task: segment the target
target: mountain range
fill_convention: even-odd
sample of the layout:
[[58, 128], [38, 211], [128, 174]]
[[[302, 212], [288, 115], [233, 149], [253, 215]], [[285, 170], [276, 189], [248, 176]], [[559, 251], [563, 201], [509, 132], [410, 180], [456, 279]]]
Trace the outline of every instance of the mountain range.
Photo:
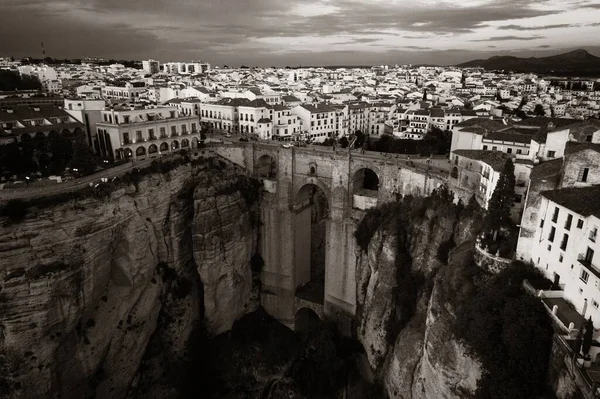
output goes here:
[[593, 55], [583, 49], [580, 49], [557, 55], [537, 58], [536, 57], [522, 58], [511, 56], [496, 56], [483, 60], [481, 59], [469, 61], [458, 65], [460, 67], [482, 67], [487, 70], [503, 70], [517, 72], [529, 72], [541, 74], [547, 74], [569, 76], [600, 76], [600, 58]]

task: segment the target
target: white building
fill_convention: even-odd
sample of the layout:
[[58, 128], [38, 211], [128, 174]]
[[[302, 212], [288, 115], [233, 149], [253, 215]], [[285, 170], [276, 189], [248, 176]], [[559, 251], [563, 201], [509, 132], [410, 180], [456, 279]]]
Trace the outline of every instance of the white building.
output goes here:
[[94, 148], [97, 154], [100, 154], [99, 142], [97, 136], [96, 124], [102, 121], [102, 117], [101, 113], [105, 106], [105, 101], [101, 99], [70, 98], [72, 99], [64, 99], [64, 110], [85, 126], [86, 138], [90, 147]]
[[555, 282], [562, 292], [563, 298], [573, 304], [577, 312], [586, 318], [591, 317], [596, 328], [600, 327], [600, 238], [597, 233], [600, 226], [600, 185], [581, 188], [567, 188], [543, 192], [540, 216], [541, 220], [535, 233], [531, 255], [534, 263], [547, 277]]
[[325, 141], [325, 139], [334, 137], [335, 131], [336, 109], [333, 107], [324, 103], [319, 103], [315, 105], [304, 104], [296, 107], [291, 110], [293, 114], [297, 114], [302, 121], [302, 127], [304, 138], [312, 141], [321, 142]]
[[148, 74], [152, 75], [156, 74], [160, 72], [160, 62], [155, 60], [145, 60], [143, 61], [142, 62], [142, 69]]
[[176, 107], [115, 107], [101, 112], [102, 120], [96, 124], [101, 155], [114, 160], [132, 159], [140, 159], [156, 157], [181, 149], [196, 148], [200, 140], [199, 121], [198, 116], [181, 116]]
[[101, 94], [103, 98], [108, 99], [120, 99], [135, 100], [140, 98], [140, 95], [146, 91], [146, 88], [142, 86], [137, 86], [127, 81], [123, 86], [103, 86], [101, 89]]

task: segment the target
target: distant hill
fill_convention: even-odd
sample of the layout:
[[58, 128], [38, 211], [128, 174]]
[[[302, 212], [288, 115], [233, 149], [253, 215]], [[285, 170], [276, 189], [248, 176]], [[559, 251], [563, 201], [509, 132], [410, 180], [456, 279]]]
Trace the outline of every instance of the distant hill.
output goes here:
[[571, 76], [575, 75], [582, 76], [600, 76], [600, 58], [593, 55], [582, 49], [578, 49], [567, 53], [552, 56], [536, 58], [534, 57], [522, 58], [511, 56], [494, 56], [485, 60], [474, 60], [457, 65], [460, 67], [482, 67], [488, 70], [508, 70], [516, 72], [530, 72], [544, 74], [562, 75]]

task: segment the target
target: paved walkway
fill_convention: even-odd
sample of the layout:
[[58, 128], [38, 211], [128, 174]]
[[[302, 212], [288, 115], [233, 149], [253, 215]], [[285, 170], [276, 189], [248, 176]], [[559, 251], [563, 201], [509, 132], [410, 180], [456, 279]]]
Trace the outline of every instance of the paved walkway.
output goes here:
[[89, 183], [99, 182], [103, 178], [111, 178], [123, 175], [135, 168], [143, 168], [151, 164], [151, 162], [158, 158], [151, 158], [140, 161], [131, 162], [101, 171], [90, 175], [49, 186], [12, 189], [6, 189], [0, 190], [0, 200], [28, 199], [43, 196], [47, 196], [76, 191], [89, 185]]

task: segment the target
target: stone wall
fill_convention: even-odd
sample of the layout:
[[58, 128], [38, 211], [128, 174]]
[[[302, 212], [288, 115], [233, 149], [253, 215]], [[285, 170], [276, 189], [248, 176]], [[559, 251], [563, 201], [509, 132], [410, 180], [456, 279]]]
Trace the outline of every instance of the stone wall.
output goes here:
[[496, 274], [507, 268], [511, 264], [512, 260], [493, 255], [487, 252], [478, 245], [475, 245], [476, 250], [474, 254], [474, 259], [476, 264], [485, 271], [491, 274]]

